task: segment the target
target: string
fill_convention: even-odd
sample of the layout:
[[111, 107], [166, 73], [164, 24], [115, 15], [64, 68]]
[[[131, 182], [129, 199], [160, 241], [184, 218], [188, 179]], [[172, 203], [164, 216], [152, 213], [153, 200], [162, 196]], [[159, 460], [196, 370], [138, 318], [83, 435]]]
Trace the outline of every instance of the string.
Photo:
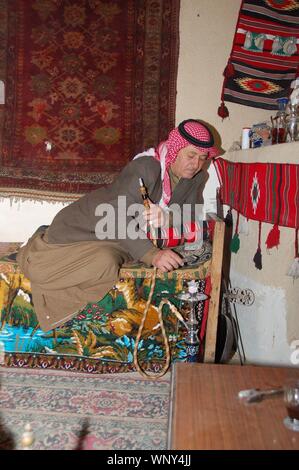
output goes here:
[[164, 305], [168, 305], [172, 313], [181, 321], [185, 324], [183, 317], [177, 309], [168, 299], [162, 298], [158, 308], [158, 314], [163, 340], [165, 347], [165, 352], [166, 360], [162, 370], [156, 373], [150, 373], [144, 370], [139, 363], [138, 354], [138, 348], [140, 341], [143, 329], [151, 302], [156, 282], [157, 270], [154, 266], [153, 271], [152, 280], [149, 294], [143, 315], [138, 331], [136, 338], [133, 357], [134, 357], [134, 364], [137, 370], [143, 377], [150, 378], [155, 380], [163, 376], [167, 371], [169, 369], [171, 358], [170, 348], [164, 325], [163, 316], [162, 312]]
[[235, 234], [238, 234], [239, 230], [239, 218], [240, 214], [241, 213], [237, 212], [237, 219], [236, 223]]
[[258, 248], [261, 249], [261, 222], [259, 222], [259, 226], [258, 239]]

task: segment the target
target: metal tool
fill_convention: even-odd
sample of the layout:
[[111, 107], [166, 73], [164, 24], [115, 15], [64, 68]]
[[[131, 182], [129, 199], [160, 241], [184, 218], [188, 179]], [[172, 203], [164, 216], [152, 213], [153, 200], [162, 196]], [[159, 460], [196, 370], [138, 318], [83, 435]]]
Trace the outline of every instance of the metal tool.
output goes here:
[[283, 389], [282, 387], [280, 388], [270, 389], [266, 390], [252, 389], [243, 390], [239, 391], [238, 396], [238, 398], [246, 403], [252, 403], [259, 402], [266, 398], [270, 398], [275, 396], [279, 396], [283, 394]]

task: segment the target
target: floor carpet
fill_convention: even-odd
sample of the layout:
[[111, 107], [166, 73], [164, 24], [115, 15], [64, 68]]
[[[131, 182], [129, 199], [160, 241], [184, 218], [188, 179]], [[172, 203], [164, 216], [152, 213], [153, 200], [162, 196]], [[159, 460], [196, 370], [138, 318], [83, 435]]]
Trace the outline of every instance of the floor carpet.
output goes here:
[[0, 370], [0, 449], [21, 449], [21, 439], [26, 424], [30, 423], [35, 439], [31, 448], [39, 450], [93, 450], [121, 450], [166, 449], [169, 405], [170, 381], [170, 373], [156, 381], [144, 379], [136, 373], [112, 374], [93, 376], [87, 374], [47, 370], [14, 370], [3, 367]]

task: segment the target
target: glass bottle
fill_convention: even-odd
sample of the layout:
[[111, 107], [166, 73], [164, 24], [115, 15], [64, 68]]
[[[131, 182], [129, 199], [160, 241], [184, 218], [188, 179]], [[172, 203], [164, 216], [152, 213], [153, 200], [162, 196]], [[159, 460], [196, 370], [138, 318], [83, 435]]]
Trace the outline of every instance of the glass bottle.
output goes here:
[[288, 98], [279, 98], [277, 101], [278, 107], [278, 111], [274, 119], [276, 120], [276, 126], [273, 128], [272, 133], [272, 144], [282, 143], [285, 142], [286, 138], [287, 125], [286, 124], [286, 107], [288, 102]]

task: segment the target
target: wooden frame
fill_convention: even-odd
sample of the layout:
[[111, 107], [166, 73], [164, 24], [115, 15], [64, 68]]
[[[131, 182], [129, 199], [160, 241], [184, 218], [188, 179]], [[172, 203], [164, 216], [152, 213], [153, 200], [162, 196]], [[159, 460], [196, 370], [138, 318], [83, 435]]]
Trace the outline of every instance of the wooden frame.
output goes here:
[[214, 214], [208, 213], [207, 218], [215, 220], [215, 224], [213, 240], [211, 264], [210, 270], [211, 284], [211, 292], [209, 304], [209, 308], [205, 339], [204, 357], [203, 362], [215, 362], [217, 331], [219, 311], [221, 287], [222, 270], [224, 246], [225, 222]]

